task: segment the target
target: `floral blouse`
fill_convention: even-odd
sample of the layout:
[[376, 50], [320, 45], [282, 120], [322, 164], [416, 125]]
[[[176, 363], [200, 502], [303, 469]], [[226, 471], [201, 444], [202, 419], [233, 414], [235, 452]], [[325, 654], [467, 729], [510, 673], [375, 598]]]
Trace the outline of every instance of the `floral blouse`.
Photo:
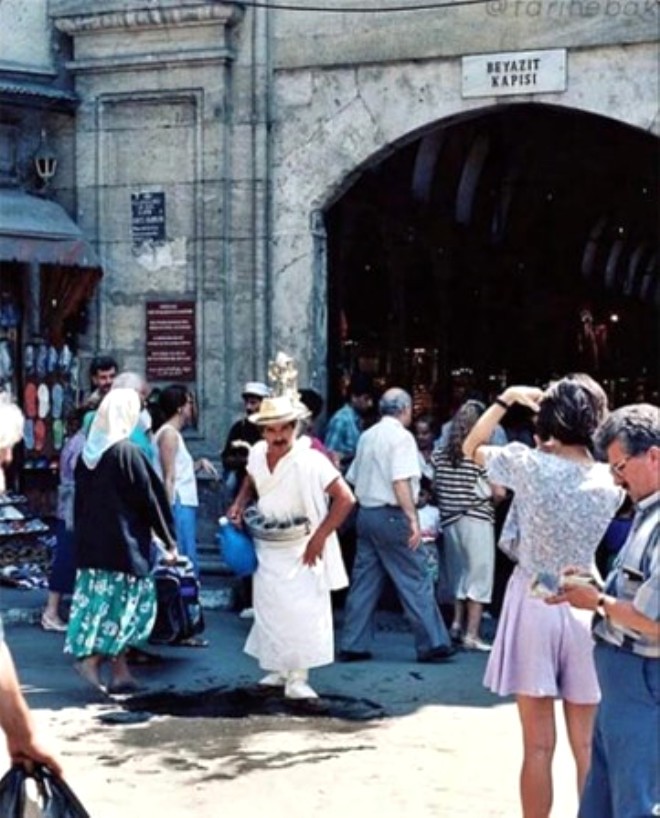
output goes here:
[[543, 571], [558, 574], [568, 565], [590, 570], [595, 551], [608, 525], [624, 498], [624, 491], [615, 486], [607, 465], [599, 463], [583, 464], [555, 455], [532, 449], [520, 443], [515, 442], [503, 447], [485, 447], [485, 465], [489, 480], [514, 490], [518, 530], [517, 557], [521, 568], [531, 575]]

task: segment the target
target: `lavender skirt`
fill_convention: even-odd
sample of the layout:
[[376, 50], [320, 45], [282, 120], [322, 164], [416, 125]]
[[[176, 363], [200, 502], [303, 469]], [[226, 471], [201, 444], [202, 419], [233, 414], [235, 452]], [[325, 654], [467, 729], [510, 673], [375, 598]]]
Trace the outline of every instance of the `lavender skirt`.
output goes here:
[[536, 697], [560, 698], [576, 704], [596, 704], [601, 699], [593, 659], [593, 641], [591, 635], [592, 612], [573, 609], [567, 604], [551, 606], [529, 594], [532, 577], [516, 567], [508, 583], [497, 633], [484, 678], [484, 685], [498, 695], [518, 694]]

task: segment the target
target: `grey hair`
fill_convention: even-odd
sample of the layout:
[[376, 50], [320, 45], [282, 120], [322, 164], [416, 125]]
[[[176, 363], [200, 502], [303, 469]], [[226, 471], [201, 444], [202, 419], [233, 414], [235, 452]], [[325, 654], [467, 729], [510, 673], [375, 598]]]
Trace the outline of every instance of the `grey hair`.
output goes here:
[[401, 415], [408, 409], [412, 407], [412, 399], [409, 393], [402, 389], [394, 387], [385, 392], [382, 396], [379, 402], [379, 409], [381, 416], [392, 416], [396, 417]]
[[599, 454], [604, 457], [608, 448], [615, 440], [619, 442], [626, 453], [632, 456], [643, 454], [654, 446], [660, 446], [660, 408], [649, 403], [641, 403], [621, 407], [611, 413], [596, 432], [595, 440], [596, 448]]
[[143, 389], [146, 383], [145, 378], [135, 372], [129, 371], [123, 371], [114, 378], [111, 389], [120, 388], [129, 388], [139, 392]]

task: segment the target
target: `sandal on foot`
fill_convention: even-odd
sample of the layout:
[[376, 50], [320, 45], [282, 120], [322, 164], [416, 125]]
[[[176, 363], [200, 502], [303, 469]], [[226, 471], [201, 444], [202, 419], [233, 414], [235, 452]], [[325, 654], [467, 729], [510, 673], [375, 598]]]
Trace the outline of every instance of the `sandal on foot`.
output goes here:
[[50, 616], [44, 612], [41, 617], [41, 626], [43, 630], [63, 633], [67, 631], [67, 624], [56, 618]]

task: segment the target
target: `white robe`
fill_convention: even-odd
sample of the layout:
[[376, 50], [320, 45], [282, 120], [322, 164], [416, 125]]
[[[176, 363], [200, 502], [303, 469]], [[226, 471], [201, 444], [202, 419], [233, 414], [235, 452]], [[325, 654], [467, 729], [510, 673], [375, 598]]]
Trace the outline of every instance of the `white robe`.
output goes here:
[[290, 452], [278, 462], [272, 473], [268, 467], [266, 459], [266, 443], [262, 441], [253, 446], [248, 459], [247, 469], [255, 484], [259, 498], [258, 507], [263, 516], [284, 519], [295, 516], [306, 516], [311, 522], [310, 534], [298, 540], [288, 541], [266, 541], [256, 537], [255, 542], [259, 564], [253, 578], [253, 600], [255, 619], [245, 646], [245, 652], [257, 658], [262, 668], [271, 671], [289, 671], [326, 665], [334, 661], [334, 638], [330, 590], [345, 587], [348, 582], [336, 535], [331, 535], [326, 542], [322, 559], [312, 568], [303, 564], [302, 559], [308, 540], [326, 514], [328, 506], [325, 490], [340, 474], [324, 454], [310, 448], [310, 438], [302, 437], [296, 441]]

